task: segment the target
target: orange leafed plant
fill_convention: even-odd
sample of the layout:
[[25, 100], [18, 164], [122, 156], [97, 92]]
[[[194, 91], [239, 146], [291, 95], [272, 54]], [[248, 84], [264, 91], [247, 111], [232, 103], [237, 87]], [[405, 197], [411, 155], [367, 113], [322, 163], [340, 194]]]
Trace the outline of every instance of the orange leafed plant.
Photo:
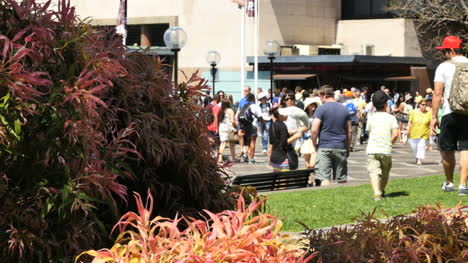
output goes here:
[[[309, 262], [316, 254], [312, 254], [306, 259], [302, 250], [298, 249], [291, 249], [281, 241], [279, 233], [282, 226], [282, 221], [269, 214], [259, 214], [258, 210], [266, 200], [253, 201], [246, 207], [243, 197], [239, 195], [236, 211], [226, 210], [216, 214], [203, 210], [209, 216], [205, 221], [188, 218], [179, 218], [171, 219], [159, 217], [150, 219], [153, 206], [153, 199], [149, 191], [146, 206], [144, 206], [141, 197], [138, 193], [134, 193], [139, 213], [129, 212], [124, 215], [114, 228], [119, 228], [120, 233], [112, 249], [106, 249], [86, 251], [76, 258], [76, 262], [85, 254], [92, 256], [94, 263], [127, 262], [151, 263], [156, 262], [251, 262], [279, 262]], [[188, 227], [184, 230], [179, 230], [177, 226], [181, 219], [185, 221]]]

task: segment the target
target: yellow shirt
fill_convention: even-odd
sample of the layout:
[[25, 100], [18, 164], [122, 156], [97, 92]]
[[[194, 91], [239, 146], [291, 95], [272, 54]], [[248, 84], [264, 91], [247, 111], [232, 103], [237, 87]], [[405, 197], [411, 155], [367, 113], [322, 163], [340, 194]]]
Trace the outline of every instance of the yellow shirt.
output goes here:
[[420, 110], [417, 109], [412, 111], [410, 115], [409, 120], [411, 123], [411, 128], [409, 136], [410, 139], [420, 139], [422, 138], [427, 140], [429, 139], [430, 131], [430, 123], [432, 119], [432, 112], [430, 111], [426, 111], [425, 113], [421, 113]]

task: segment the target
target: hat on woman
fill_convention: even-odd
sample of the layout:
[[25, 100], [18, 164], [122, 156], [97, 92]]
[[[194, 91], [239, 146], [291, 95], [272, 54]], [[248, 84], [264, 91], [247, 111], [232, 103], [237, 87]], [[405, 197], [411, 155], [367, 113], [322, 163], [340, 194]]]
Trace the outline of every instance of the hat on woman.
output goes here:
[[405, 102], [409, 102], [408, 101], [413, 99], [413, 98], [410, 94], [406, 94], [408, 95], [405, 95]]
[[430, 94], [434, 91], [430, 88], [428, 88], [427, 90], [426, 88], [426, 93], [429, 94]]
[[258, 94], [258, 99], [267, 98], [269, 97], [268, 93], [266, 92], [262, 92]]
[[322, 105], [322, 103], [321, 99], [317, 97], [312, 97], [314, 98], [306, 98], [304, 101], [304, 109], [305, 111], [308, 107], [310, 105], [315, 103], [317, 107], [321, 105]]

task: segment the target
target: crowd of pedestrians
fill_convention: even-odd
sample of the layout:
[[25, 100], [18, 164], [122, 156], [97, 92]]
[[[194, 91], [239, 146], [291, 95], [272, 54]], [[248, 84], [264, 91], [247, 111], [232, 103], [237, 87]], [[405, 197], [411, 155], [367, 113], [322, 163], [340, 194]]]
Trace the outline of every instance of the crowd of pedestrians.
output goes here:
[[[255, 149], [257, 137], [261, 137], [262, 152], [269, 156], [269, 162], [275, 173], [297, 168], [298, 158], [304, 157], [306, 168], [317, 168], [309, 181], [309, 185], [325, 186], [334, 181], [341, 183], [347, 183], [347, 159], [356, 146], [367, 141], [368, 172], [376, 201], [383, 197], [392, 164], [392, 145], [396, 143], [409, 143], [414, 155], [415, 164], [424, 165], [426, 151], [431, 149], [437, 139], [441, 153], [446, 179], [442, 187], [443, 191], [455, 191], [453, 176], [455, 164], [455, 151], [460, 151], [460, 184], [457, 191], [461, 195], [468, 194], [467, 180], [468, 174], [468, 92], [463, 93], [463, 89], [468, 90], [466, 85], [468, 77], [458, 68], [467, 67], [468, 59], [461, 54], [461, 40], [454, 37], [447, 37], [441, 47], [447, 59], [437, 69], [434, 81], [434, 91], [429, 87], [422, 93], [418, 91], [412, 94], [408, 91], [401, 93], [382, 86], [373, 92], [367, 87], [336, 90], [330, 86], [324, 86], [319, 89], [308, 90], [298, 86], [292, 92], [286, 88], [278, 89], [272, 94], [261, 89], [254, 96], [249, 86], [243, 89], [244, 95], [237, 107], [233, 107], [232, 96], [230, 101], [224, 92], [218, 92], [211, 103], [206, 105], [214, 116], [208, 128], [213, 138], [219, 137], [218, 162], [224, 163], [223, 153], [228, 143], [232, 156], [226, 161], [235, 162], [255, 163]], [[456, 84], [465, 96], [451, 94], [453, 78], [457, 80]], [[241, 151], [236, 157], [234, 141], [238, 141]], [[455, 110], [452, 105], [455, 101], [462, 105]], [[216, 139], [211, 139], [215, 146]]]

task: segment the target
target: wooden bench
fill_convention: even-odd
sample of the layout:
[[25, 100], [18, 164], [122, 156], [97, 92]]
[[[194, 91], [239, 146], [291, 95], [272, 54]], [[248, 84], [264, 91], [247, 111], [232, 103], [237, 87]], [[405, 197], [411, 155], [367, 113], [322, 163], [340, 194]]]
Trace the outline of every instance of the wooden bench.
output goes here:
[[256, 188], [258, 192], [265, 191], [283, 190], [285, 189], [302, 188], [307, 187], [310, 174], [316, 170], [314, 167], [310, 169], [296, 170], [283, 172], [269, 173], [236, 176], [230, 185], [251, 186]]

